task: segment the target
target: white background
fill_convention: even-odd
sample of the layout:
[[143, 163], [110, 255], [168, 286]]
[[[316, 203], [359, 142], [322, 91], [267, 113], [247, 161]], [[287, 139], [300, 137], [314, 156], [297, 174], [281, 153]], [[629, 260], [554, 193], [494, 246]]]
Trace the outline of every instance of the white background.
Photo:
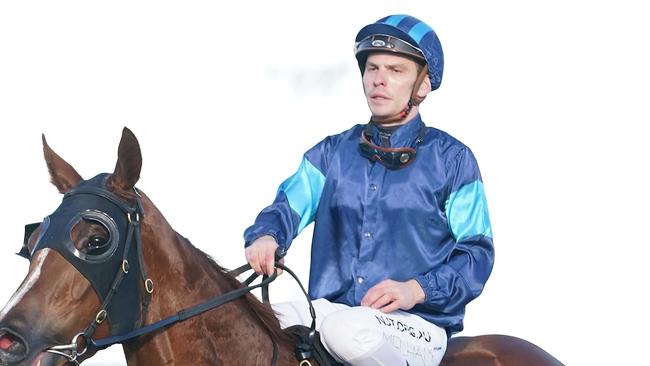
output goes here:
[[[158, 206], [175, 229], [228, 268], [243, 264], [242, 232], [273, 198], [278, 185], [297, 168], [303, 152], [327, 135], [337, 133], [369, 118], [352, 49], [354, 36], [360, 27], [391, 13], [411, 13], [436, 28], [445, 50], [445, 71], [442, 87], [427, 98], [421, 109], [425, 121], [456, 136], [472, 148], [481, 166], [495, 235], [496, 266], [482, 296], [468, 306], [464, 335], [496, 333], [515, 335], [537, 344], [569, 365], [647, 365], [649, 269], [647, 161], [650, 151], [647, 140], [649, 67], [647, 14], [636, 1], [399, 1], [358, 0], [343, 2], [274, 1], [270, 2], [116, 1], [0, 2], [0, 157], [2, 197], [0, 263], [0, 303], [6, 302], [27, 272], [27, 262], [12, 254], [21, 246], [24, 224], [40, 220], [55, 209], [61, 198], [49, 183], [41, 148], [41, 133], [45, 133], [51, 146], [86, 178], [113, 170], [122, 126], [129, 126], [139, 139], [145, 159], [139, 185]], [[286, 263], [307, 279], [311, 227], [294, 242]], [[286, 277], [271, 289], [274, 302], [299, 297], [297, 288]], [[113, 347], [86, 364], [94, 365], [122, 365], [120, 347]]]

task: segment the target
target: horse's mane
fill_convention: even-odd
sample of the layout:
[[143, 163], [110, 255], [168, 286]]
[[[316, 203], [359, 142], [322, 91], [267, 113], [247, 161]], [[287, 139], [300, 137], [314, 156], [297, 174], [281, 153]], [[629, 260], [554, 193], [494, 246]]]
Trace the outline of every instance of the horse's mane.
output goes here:
[[[242, 297], [247, 305], [247, 309], [252, 316], [260, 320], [264, 326], [274, 337], [277, 341], [293, 342], [292, 337], [282, 330], [279, 321], [270, 305], [261, 303], [253, 294], [249, 293]], [[198, 256], [204, 260], [218, 275], [218, 277], [223, 279], [230, 288], [234, 289], [243, 287], [243, 284], [229, 273], [226, 269], [219, 265], [212, 257], [193, 245], [189, 246], [194, 249]], [[185, 238], [188, 242], [190, 241]]]
[[[241, 298], [246, 305], [243, 310], [248, 312], [250, 316], [259, 320], [262, 324], [271, 334], [276, 339], [281, 342], [286, 342], [293, 343], [294, 341], [291, 335], [283, 331], [277, 318], [272, 308], [268, 305], [261, 302], [253, 295], [249, 293]], [[186, 238], [180, 234], [176, 233], [179, 239], [186, 242], [188, 247], [195, 253], [197, 259], [203, 262], [207, 268], [213, 270], [215, 275], [214, 277], [223, 281], [225, 286], [231, 289], [234, 289], [243, 287], [242, 283], [228, 273], [228, 270], [219, 265], [212, 257], [195, 246]], [[149, 203], [153, 205], [144, 192], [138, 190], [139, 195], [146, 198]], [[154, 209], [162, 216], [154, 205]], [[133, 193], [127, 192], [128, 196]]]

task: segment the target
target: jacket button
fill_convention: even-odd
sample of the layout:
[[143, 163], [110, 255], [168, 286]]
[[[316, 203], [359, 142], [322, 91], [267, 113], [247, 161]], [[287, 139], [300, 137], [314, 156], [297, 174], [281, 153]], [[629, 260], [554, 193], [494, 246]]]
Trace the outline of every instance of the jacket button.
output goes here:
[[371, 191], [375, 191], [377, 190], [377, 186], [374, 184], [370, 184], [369, 188], [370, 188]]
[[357, 282], [360, 284], [362, 284], [364, 281], [363, 277], [359, 277], [361, 276], [357, 277]]
[[373, 235], [369, 232], [366, 232], [363, 234], [366, 239], [370, 239], [372, 236]]

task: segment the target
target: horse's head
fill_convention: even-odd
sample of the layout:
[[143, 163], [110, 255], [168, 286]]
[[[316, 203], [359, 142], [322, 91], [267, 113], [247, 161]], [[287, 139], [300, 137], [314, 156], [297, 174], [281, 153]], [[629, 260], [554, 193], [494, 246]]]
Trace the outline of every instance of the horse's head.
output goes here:
[[[140, 265], [142, 259], [139, 247], [139, 221], [142, 216], [142, 209], [135, 185], [139, 178], [142, 160], [139, 145], [134, 135], [125, 127], [120, 142], [116, 167], [112, 174], [101, 174], [89, 180], [83, 180], [73, 167], [55, 153], [43, 138], [44, 154], [52, 182], [64, 196], [62, 204], [39, 224], [27, 226], [24, 246], [20, 253], [31, 261], [27, 276], [0, 314], [0, 365], [52, 365], [67, 363], [66, 359], [55, 353], [60, 352], [73, 356], [77, 353], [81, 353], [89, 336], [107, 336], [126, 332], [134, 328], [141, 321], [144, 298], [153, 290]], [[78, 344], [61, 348], [74, 342]], [[88, 353], [78, 358], [87, 358]]]

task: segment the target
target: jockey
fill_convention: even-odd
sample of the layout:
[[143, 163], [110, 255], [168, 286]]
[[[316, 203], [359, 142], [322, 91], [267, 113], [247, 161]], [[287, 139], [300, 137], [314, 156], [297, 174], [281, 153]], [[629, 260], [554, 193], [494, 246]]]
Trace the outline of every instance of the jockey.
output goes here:
[[[337, 360], [352, 365], [438, 365], [445, 353], [448, 336], [462, 330], [465, 306], [480, 294], [492, 270], [494, 255], [491, 229], [482, 180], [477, 163], [470, 149], [447, 133], [424, 124], [417, 108], [427, 95], [440, 86], [443, 70], [443, 53], [437, 35], [427, 24], [409, 15], [391, 15], [362, 28], [356, 36], [355, 53], [362, 74], [363, 88], [371, 114], [370, 121], [324, 139], [306, 152], [297, 172], [281, 184], [274, 202], [263, 210], [244, 234], [247, 260], [257, 273], [273, 274], [276, 250], [287, 251], [295, 237], [311, 222], [315, 222], [312, 246], [309, 291], [317, 314], [317, 326], [325, 346]], [[297, 324], [310, 325], [311, 318], [307, 307], [302, 302], [274, 304], [283, 327]]]

